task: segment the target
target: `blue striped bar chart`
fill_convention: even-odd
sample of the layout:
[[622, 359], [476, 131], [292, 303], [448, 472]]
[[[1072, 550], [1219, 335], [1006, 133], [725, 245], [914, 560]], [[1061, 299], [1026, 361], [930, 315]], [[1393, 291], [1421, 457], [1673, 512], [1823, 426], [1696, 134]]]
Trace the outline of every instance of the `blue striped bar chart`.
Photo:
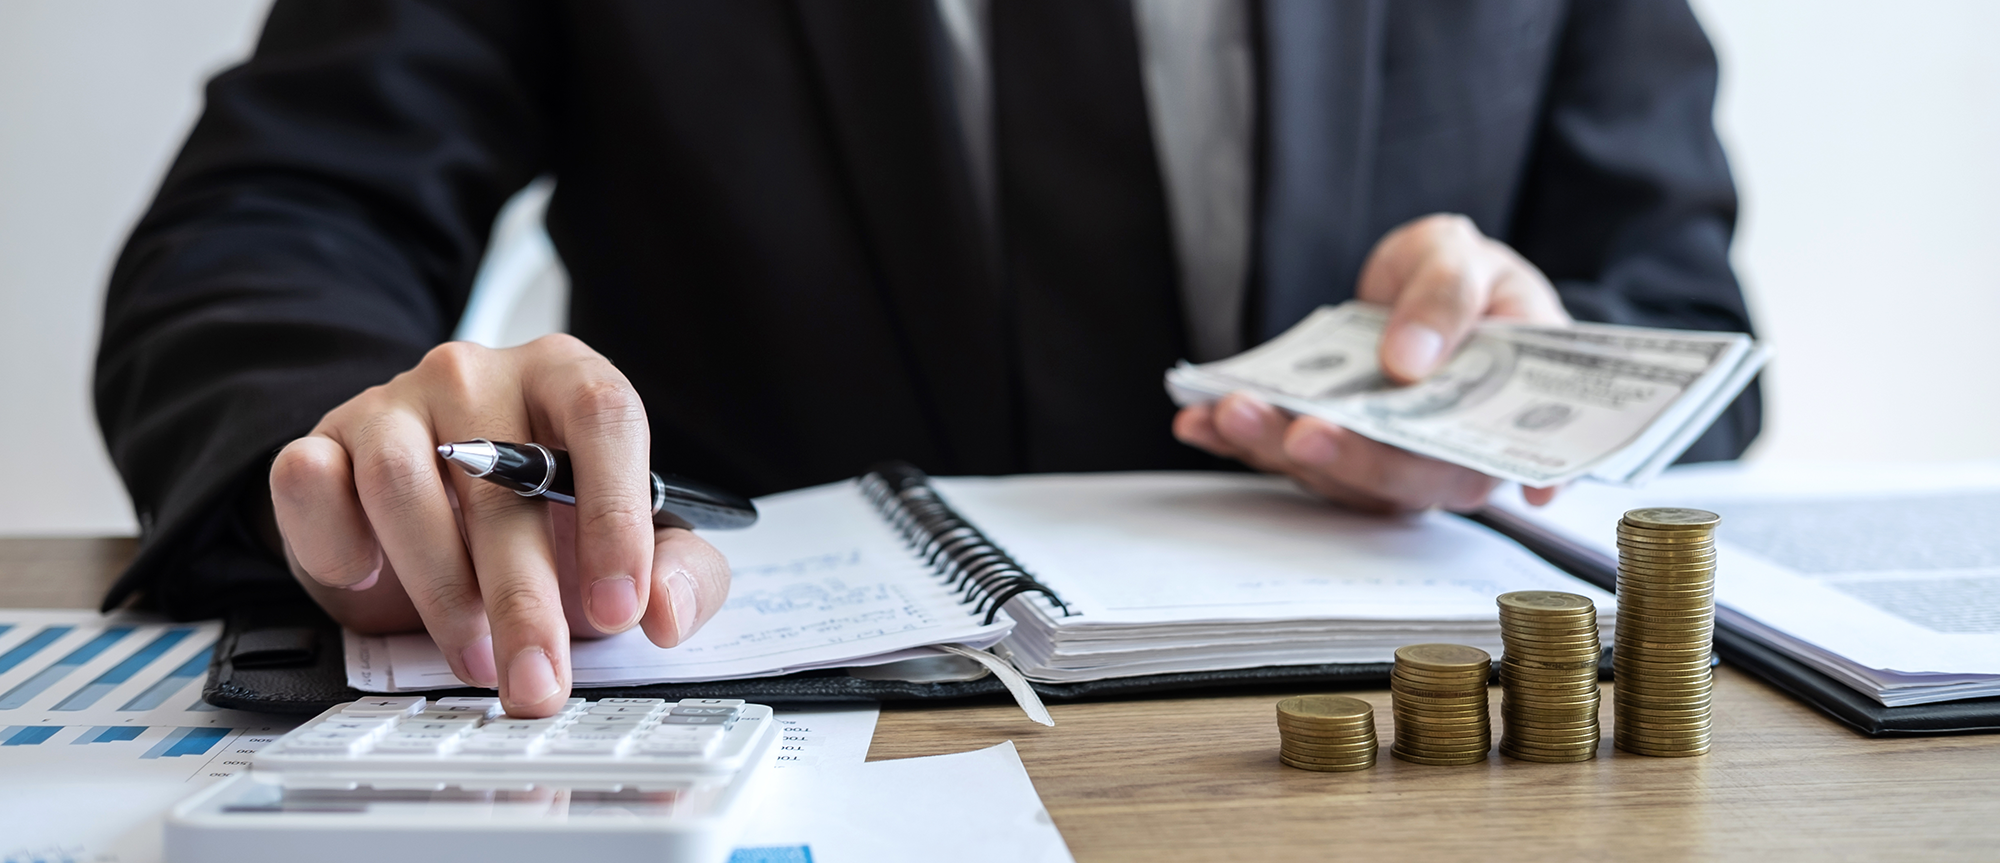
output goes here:
[[234, 729], [210, 727], [184, 727], [175, 729], [141, 755], [141, 759], [152, 759], [206, 754], [217, 743], [226, 737]]
[[[0, 655], [0, 675], [8, 672], [52, 643], [58, 640], [73, 630], [74, 626], [48, 626], [29, 639]], [[4, 630], [0, 630], [1, 636], [15, 627], [10, 625]]]
[[0, 731], [0, 747], [29, 746], [42, 744], [62, 730], [62, 726], [10, 726]]
[[[155, 709], [165, 703], [168, 698], [197, 678], [205, 675], [213, 652], [213, 643], [207, 648], [197, 653], [119, 708], [122, 711], [147, 711]], [[190, 709], [212, 710], [213, 708], [198, 701], [199, 706]]]
[[161, 633], [150, 642], [56, 704], [53, 709], [57, 711], [77, 711], [89, 708], [105, 695], [131, 679], [138, 672], [159, 658], [194, 631], [190, 628], [171, 628]]
[[0, 695], [0, 710], [9, 710], [22, 707], [29, 701], [133, 632], [134, 627], [120, 626], [106, 629], [83, 645], [73, 650], [31, 677]]
[[98, 726], [90, 728], [70, 742], [73, 746], [95, 743], [114, 743], [136, 740], [146, 730], [146, 726]]

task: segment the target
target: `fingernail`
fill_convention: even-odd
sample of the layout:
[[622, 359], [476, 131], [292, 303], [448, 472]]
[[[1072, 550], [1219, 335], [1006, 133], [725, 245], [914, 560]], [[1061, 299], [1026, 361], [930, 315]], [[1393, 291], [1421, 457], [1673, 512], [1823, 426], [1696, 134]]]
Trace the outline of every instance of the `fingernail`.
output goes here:
[[1317, 430], [1302, 435], [1292, 441], [1287, 450], [1287, 455], [1295, 461], [1308, 465], [1321, 466], [1332, 464], [1338, 457], [1338, 445], [1327, 432]]
[[681, 570], [676, 570], [666, 575], [666, 584], [677, 635], [676, 643], [684, 643], [693, 633], [699, 616], [699, 606], [694, 581], [690, 574]]
[[587, 608], [591, 620], [600, 629], [609, 632], [618, 632], [630, 627], [641, 613], [635, 580], [630, 577], [618, 576], [598, 580], [591, 587]]
[[1412, 324], [1398, 329], [1390, 336], [1386, 351], [1386, 358], [1393, 372], [1407, 379], [1418, 379], [1430, 373], [1438, 362], [1443, 344], [1442, 335], [1431, 328]]
[[516, 705], [532, 705], [546, 700], [557, 693], [559, 686], [552, 660], [541, 647], [529, 647], [517, 653], [510, 666], [508, 694], [508, 701]]
[[468, 678], [466, 682], [470, 685], [481, 688], [494, 689], [498, 688], [498, 675], [490, 636], [483, 636], [477, 641], [463, 649], [461, 653], [461, 663]]
[[378, 581], [383, 567], [379, 564], [362, 580], [344, 588], [351, 591], [364, 591], [369, 589], [375, 585]]

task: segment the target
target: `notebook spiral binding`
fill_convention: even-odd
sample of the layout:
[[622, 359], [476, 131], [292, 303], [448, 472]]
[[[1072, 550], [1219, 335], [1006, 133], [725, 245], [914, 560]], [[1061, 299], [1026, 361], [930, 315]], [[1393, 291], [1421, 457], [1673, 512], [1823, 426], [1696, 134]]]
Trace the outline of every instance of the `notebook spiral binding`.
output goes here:
[[947, 505], [929, 485], [929, 477], [916, 467], [902, 462], [886, 462], [875, 466], [859, 479], [862, 492], [919, 556], [959, 594], [961, 603], [975, 605], [975, 614], [984, 613], [984, 624], [992, 623], [1001, 607], [1009, 600], [1026, 593], [1041, 593], [1066, 616], [1071, 613], [1057, 593], [1031, 576], [1015, 560]]

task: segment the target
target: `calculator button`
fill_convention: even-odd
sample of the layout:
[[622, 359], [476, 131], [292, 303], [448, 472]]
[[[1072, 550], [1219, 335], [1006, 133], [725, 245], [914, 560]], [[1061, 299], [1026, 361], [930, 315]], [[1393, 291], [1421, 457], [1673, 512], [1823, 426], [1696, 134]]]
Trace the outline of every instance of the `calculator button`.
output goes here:
[[425, 697], [381, 697], [364, 699], [347, 704], [340, 709], [342, 714], [353, 716], [398, 716], [414, 714], [423, 710], [429, 700]]
[[483, 724], [478, 731], [482, 733], [529, 733], [540, 734], [548, 732], [556, 727], [557, 723], [551, 720], [532, 721], [528, 720], [508, 720], [504, 719]]
[[729, 707], [694, 706], [675, 706], [668, 715], [683, 716], [735, 716], [739, 712], [737, 708]]
[[725, 726], [733, 724], [734, 716], [698, 715], [693, 716], [685, 715], [669, 715], [659, 720], [662, 726], [678, 725], [695, 726]]
[[406, 737], [416, 735], [434, 735], [441, 738], [460, 736], [471, 731], [474, 727], [466, 723], [452, 722], [405, 722], [398, 725], [388, 736], [393, 737]]
[[623, 725], [638, 726], [647, 714], [605, 714], [587, 713], [577, 718], [574, 726], [595, 725]]
[[390, 736], [375, 742], [369, 754], [381, 756], [435, 755], [441, 753], [450, 739], [404, 738]]
[[463, 741], [458, 751], [462, 753], [474, 755], [529, 755], [541, 741], [541, 737], [514, 738], [507, 736], [496, 736], [488, 737], [480, 736]]
[[389, 727], [392, 718], [386, 717], [356, 717], [352, 718], [338, 718], [325, 720], [309, 727], [313, 731], [361, 731], [373, 733]]
[[548, 751], [553, 754], [576, 756], [598, 756], [609, 757], [616, 754], [622, 743], [620, 739], [597, 739], [565, 737], [550, 741]]
[[610, 705], [655, 707], [664, 704], [665, 700], [661, 698], [603, 698], [594, 703], [599, 706]]
[[645, 716], [653, 713], [656, 705], [598, 704], [590, 707], [584, 715], [622, 715]]
[[741, 699], [705, 699], [692, 698], [688, 699], [681, 699], [676, 706], [691, 707], [733, 707], [740, 708], [747, 703]]
[[570, 729], [560, 734], [551, 736], [563, 739], [581, 740], [585, 739], [596, 740], [620, 740], [630, 736], [633, 729], [621, 726], [582, 726]]
[[678, 738], [648, 738], [638, 741], [635, 745], [635, 750], [643, 754], [666, 755], [664, 754], [706, 755], [714, 745], [716, 738], [701, 738], [682, 737]]
[[459, 712], [441, 711], [430, 709], [419, 713], [405, 720], [405, 723], [412, 722], [439, 722], [468, 723], [476, 725], [484, 720], [484, 714], [477, 712]]
[[367, 735], [350, 735], [331, 733], [308, 732], [294, 736], [286, 742], [284, 748], [285, 753], [325, 755], [350, 755], [366, 749], [372, 738]]
[[501, 716], [504, 712], [498, 697], [477, 697], [455, 696], [437, 699], [432, 708], [469, 709], [480, 711], [491, 717]]

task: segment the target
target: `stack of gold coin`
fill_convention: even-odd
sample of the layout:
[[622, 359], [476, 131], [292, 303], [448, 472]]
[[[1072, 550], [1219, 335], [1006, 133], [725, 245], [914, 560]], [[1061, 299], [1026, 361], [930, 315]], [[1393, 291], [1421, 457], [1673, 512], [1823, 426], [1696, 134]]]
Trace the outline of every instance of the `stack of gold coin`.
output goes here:
[[1703, 510], [1679, 508], [1650, 508], [1628, 511], [1618, 525], [1619, 567], [1617, 590], [1618, 606], [1614, 656], [1614, 743], [1622, 750], [1643, 755], [1673, 757], [1703, 755], [1709, 750], [1712, 679], [1710, 665], [1713, 622], [1715, 556], [1712, 537], [1720, 516]]
[[1458, 765], [1485, 761], [1491, 745], [1487, 684], [1491, 671], [1491, 658], [1485, 651], [1469, 646], [1446, 644], [1417, 644], [1397, 649], [1390, 682], [1395, 720], [1395, 740], [1391, 752], [1399, 759], [1421, 764]]
[[1595, 606], [1588, 597], [1556, 591], [1520, 591], [1503, 594], [1497, 598], [1504, 651], [1500, 673], [1503, 689], [1501, 753], [1517, 759], [1540, 762], [1577, 762], [1595, 757], [1599, 739], [1598, 711], [1600, 646]]
[[1329, 695], [1288, 697], [1277, 704], [1277, 720], [1281, 743], [1280, 760], [1290, 767], [1321, 772], [1344, 772], [1368, 769], [1376, 763], [1378, 746], [1372, 705], [1357, 698]]

